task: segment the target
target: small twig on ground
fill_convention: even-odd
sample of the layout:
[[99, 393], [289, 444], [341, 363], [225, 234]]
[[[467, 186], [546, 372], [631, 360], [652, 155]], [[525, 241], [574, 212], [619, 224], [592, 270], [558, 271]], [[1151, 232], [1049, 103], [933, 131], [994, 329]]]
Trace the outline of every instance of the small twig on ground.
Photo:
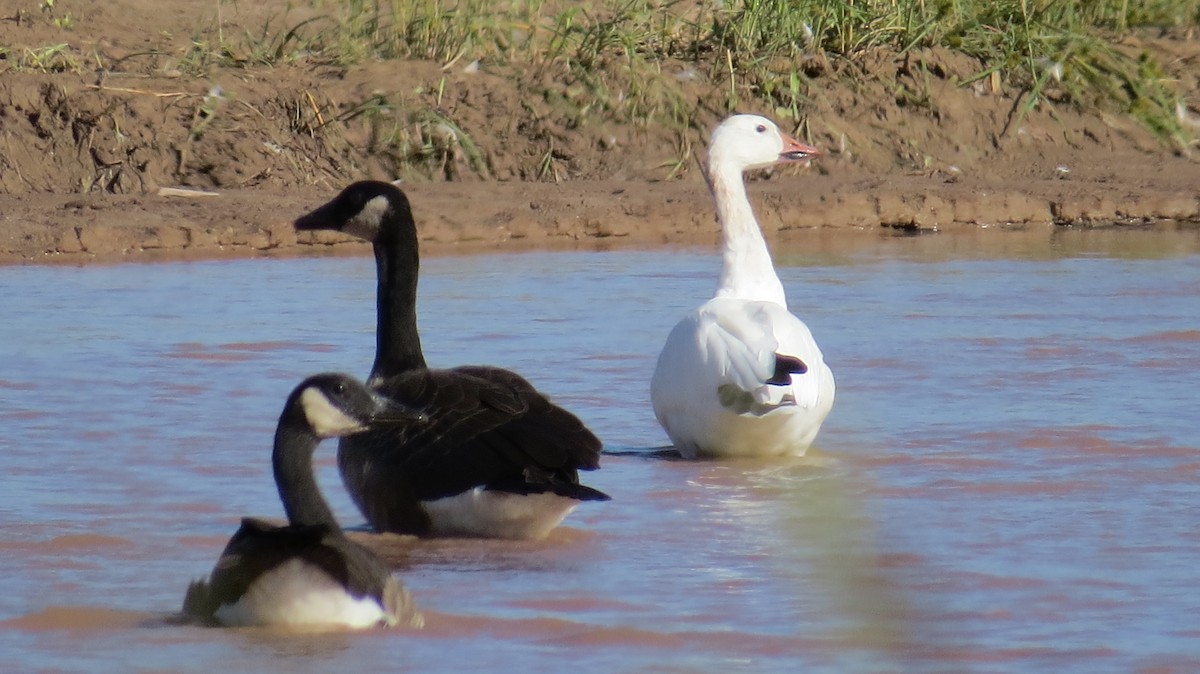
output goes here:
[[323, 127], [326, 123], [311, 93], [306, 89], [305, 94], [312, 108], [318, 122], [318, 128]]
[[186, 92], [156, 92], [129, 88], [117, 87], [110, 87], [102, 85], [86, 85], [85, 88], [101, 91], [105, 91], [145, 95], [150, 95], [161, 98], [178, 97], [191, 95]]

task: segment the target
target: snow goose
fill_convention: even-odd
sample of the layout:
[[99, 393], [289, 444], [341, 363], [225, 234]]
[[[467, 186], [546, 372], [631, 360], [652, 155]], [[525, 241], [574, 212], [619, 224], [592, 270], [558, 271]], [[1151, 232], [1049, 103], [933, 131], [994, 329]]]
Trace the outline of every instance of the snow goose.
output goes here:
[[806, 161], [820, 152], [781, 132], [772, 121], [757, 115], [735, 115], [722, 122], [711, 136], [706, 177], [715, 200], [723, 241], [723, 265], [715, 296], [682, 319], [669, 334], [652, 378], [651, 395], [655, 415], [680, 453], [686, 458], [767, 457], [805, 454], [834, 403], [835, 381], [807, 325], [787, 310], [786, 297], [746, 193], [743, 172], [785, 162]]
[[372, 242], [377, 266], [377, 320], [376, 353], [368, 384], [384, 395], [424, 411], [429, 420], [346, 437], [339, 445], [338, 463], [344, 483], [358, 507], [376, 530], [431, 536], [460, 536], [515, 539], [542, 539], [582, 501], [610, 499], [604, 492], [579, 484], [578, 471], [598, 468], [602, 443], [576, 416], [549, 401], [527, 381], [512, 371], [483, 365], [430, 370], [426, 364], [417, 329], [416, 308], [419, 256], [416, 229], [407, 196], [392, 183], [363, 180], [347, 186], [335, 199], [295, 221], [296, 230], [337, 230]]

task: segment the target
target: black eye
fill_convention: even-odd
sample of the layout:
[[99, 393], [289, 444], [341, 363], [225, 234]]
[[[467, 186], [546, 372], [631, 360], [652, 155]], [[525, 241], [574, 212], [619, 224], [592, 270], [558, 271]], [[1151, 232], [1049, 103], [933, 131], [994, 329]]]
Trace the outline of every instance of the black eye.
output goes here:
[[759, 133], [764, 133], [766, 130], [766, 126], [761, 124], [756, 127], [756, 131]]

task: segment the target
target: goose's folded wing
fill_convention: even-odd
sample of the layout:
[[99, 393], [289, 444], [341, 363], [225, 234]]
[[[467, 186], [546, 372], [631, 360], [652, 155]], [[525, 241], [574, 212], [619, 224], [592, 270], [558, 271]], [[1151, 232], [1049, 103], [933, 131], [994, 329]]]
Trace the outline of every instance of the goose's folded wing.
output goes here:
[[501, 427], [499, 435], [507, 437], [509, 447], [519, 453], [509, 455], [511, 460], [526, 465], [535, 465], [550, 469], [567, 467], [577, 469], [590, 470], [598, 468], [602, 444], [578, 417], [553, 403], [521, 376], [501, 368], [469, 366], [456, 368], [456, 372], [468, 375], [490, 383], [485, 401], [488, 406], [497, 407], [511, 397], [519, 399], [522, 404], [510, 406], [514, 410], [519, 408], [521, 412], [512, 414], [513, 422]]
[[415, 372], [381, 383], [380, 392], [426, 413], [425, 421], [359, 435], [356, 442], [372, 442], [378, 452], [377, 461], [389, 465], [388, 469], [425, 476], [414, 486], [421, 500], [453, 494], [477, 486], [494, 486], [519, 490], [519, 485], [559, 480], [576, 483], [575, 470], [597, 468], [602, 443], [573, 414], [553, 404], [520, 376], [504, 369], [478, 366]]
[[[234, 601], [245, 593], [251, 584], [263, 574], [292, 558], [302, 555], [308, 556], [333, 532], [325, 525], [305, 526], [278, 526], [262, 520], [245, 517], [240, 527], [223, 550], [212, 572], [210, 579], [205, 588], [189, 589], [184, 608], [185, 612], [195, 615], [209, 616], [223, 603]], [[346, 577], [345, 565], [333, 562], [331, 576]]]
[[711, 302], [699, 313], [698, 336], [703, 351], [719, 372], [719, 386], [731, 385], [753, 396], [757, 403], [767, 402], [770, 394], [765, 385], [776, 375], [776, 355], [779, 345], [771, 329], [771, 304], [756, 302]]

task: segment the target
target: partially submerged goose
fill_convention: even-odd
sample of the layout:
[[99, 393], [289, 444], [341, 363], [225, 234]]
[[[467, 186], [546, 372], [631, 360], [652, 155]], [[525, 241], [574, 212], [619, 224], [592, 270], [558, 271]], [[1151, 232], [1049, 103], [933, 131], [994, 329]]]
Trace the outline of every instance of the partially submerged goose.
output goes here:
[[746, 193], [742, 172], [783, 162], [806, 161], [820, 152], [781, 132], [769, 119], [753, 115], [735, 115], [722, 122], [712, 134], [706, 175], [715, 200], [723, 241], [723, 264], [716, 296], [683, 318], [669, 334], [653, 375], [650, 392], [656, 417], [683, 457], [766, 457], [805, 454], [834, 403], [835, 381], [807, 325], [788, 311], [786, 297]]
[[378, 277], [376, 357], [367, 383], [382, 394], [424, 411], [427, 421], [359, 434], [340, 441], [338, 463], [345, 486], [374, 529], [429, 536], [467, 536], [516, 539], [542, 539], [582, 501], [608, 500], [608, 495], [579, 483], [578, 471], [598, 469], [601, 443], [576, 416], [549, 401], [526, 380], [511, 371], [487, 366], [428, 369], [417, 330], [416, 309], [419, 257], [416, 228], [407, 198], [399, 188], [387, 182], [363, 181], [348, 185], [336, 198], [294, 222], [297, 230], [336, 230], [373, 242]]
[[291, 393], [278, 423], [272, 459], [275, 479], [290, 524], [281, 526], [246, 517], [225, 548], [208, 579], [192, 582], [185, 596], [183, 613], [226, 626], [274, 626], [315, 628], [362, 628], [376, 626], [421, 626], [422, 620], [405, 588], [392, 576], [390, 569], [371, 550], [344, 537], [313, 476], [312, 456], [321, 439], [361, 432], [375, 424], [420, 420], [420, 415], [382, 399], [352, 377], [324, 373], [308, 378]]

